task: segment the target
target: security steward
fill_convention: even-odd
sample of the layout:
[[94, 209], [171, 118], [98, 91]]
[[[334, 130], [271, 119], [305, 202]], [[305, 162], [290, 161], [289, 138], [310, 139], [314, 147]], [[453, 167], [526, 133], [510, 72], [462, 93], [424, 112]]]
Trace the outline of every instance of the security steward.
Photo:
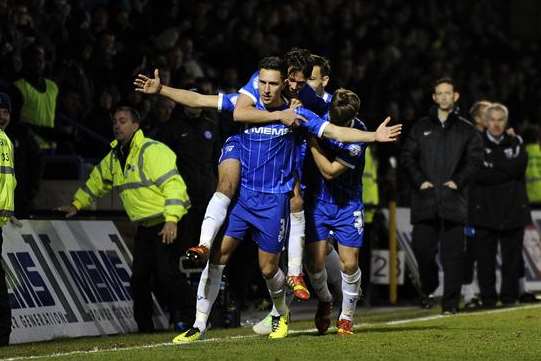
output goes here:
[[[13, 146], [10, 140], [4, 131], [8, 124], [10, 119], [11, 105], [10, 99], [6, 93], [0, 93], [0, 227], [4, 226], [14, 214], [14, 194], [16, 183], [14, 168]], [[0, 346], [8, 345], [11, 331], [11, 312], [4, 269], [0, 261]], [[1, 261], [2, 248], [3, 240], [1, 227], [0, 229], [0, 259]]]
[[153, 284], [157, 286], [170, 312], [172, 322], [176, 323], [183, 322], [191, 325], [195, 307], [194, 292], [181, 276], [178, 265], [180, 254], [176, 241], [177, 235], [177, 223], [188, 211], [190, 203], [186, 190], [186, 186], [176, 167], [176, 156], [166, 145], [145, 137], [140, 127], [140, 118], [138, 112], [130, 107], [124, 106], [116, 109], [113, 118], [113, 130], [115, 139], [111, 144], [111, 150], [92, 171], [86, 183], [76, 191], [72, 204], [57, 209], [66, 213], [66, 217], [72, 217], [81, 209], [90, 206], [95, 199], [104, 195], [113, 188], [118, 188], [123, 206], [132, 222], [136, 222], [138, 226], [135, 238], [131, 284], [134, 304], [134, 317], [140, 332], [154, 332], [154, 325], [152, 320], [153, 306], [151, 292]]

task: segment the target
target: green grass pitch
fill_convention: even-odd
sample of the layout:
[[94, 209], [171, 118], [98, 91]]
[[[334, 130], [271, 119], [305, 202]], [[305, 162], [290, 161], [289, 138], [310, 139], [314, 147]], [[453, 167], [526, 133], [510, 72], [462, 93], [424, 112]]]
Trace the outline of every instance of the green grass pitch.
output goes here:
[[176, 346], [169, 343], [175, 334], [167, 332], [149, 335], [129, 335], [57, 340], [49, 342], [10, 346], [6, 348], [0, 348], [0, 359], [23, 360], [29, 359], [48, 360], [160, 360], [230, 360], [237, 361], [252, 360], [339, 361], [370, 360], [399, 361], [451, 360], [470, 361], [485, 360], [496, 361], [503, 360], [541, 361], [541, 307], [536, 305], [443, 317], [437, 316], [436, 310], [429, 311], [410, 309], [387, 312], [365, 312], [361, 309], [354, 336], [340, 338], [332, 331], [323, 336], [316, 335], [311, 322], [292, 322], [290, 326], [291, 334], [284, 340], [269, 340], [265, 337], [255, 335], [247, 328], [209, 331], [205, 341], [187, 345]]

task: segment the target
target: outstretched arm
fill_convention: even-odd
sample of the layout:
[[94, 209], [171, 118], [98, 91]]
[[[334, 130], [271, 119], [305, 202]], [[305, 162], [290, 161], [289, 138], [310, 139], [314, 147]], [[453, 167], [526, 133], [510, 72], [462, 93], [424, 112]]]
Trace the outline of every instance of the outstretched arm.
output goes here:
[[387, 117], [380, 125], [375, 132], [364, 131], [348, 127], [341, 127], [326, 121], [311, 111], [303, 107], [295, 109], [298, 114], [303, 116], [307, 121], [300, 126], [307, 128], [310, 133], [320, 138], [323, 137], [346, 143], [356, 143], [360, 142], [364, 143], [373, 142], [389, 142], [396, 141], [401, 132], [402, 124], [390, 126], [388, 126], [391, 117]]
[[397, 140], [397, 138], [401, 133], [402, 124], [390, 126], [387, 126], [391, 119], [388, 117], [382, 122], [375, 132], [366, 131], [345, 127], [337, 126], [331, 123], [326, 126], [323, 135], [324, 137], [337, 140], [346, 143], [361, 142], [365, 143], [372, 142], [392, 142]]
[[196, 108], [207, 108], [218, 109], [219, 105], [219, 95], [207, 95], [188, 90], [174, 88], [161, 84], [159, 74], [159, 70], [155, 69], [154, 74], [154, 78], [150, 78], [142, 74], [138, 74], [137, 78], [134, 80], [135, 90], [145, 94], [159, 94], [168, 98], [184, 106]]

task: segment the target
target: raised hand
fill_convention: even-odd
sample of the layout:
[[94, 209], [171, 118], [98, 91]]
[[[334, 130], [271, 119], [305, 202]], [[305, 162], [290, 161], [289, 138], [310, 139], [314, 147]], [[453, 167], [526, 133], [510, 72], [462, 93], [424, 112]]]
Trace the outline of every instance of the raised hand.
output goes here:
[[392, 118], [388, 117], [377, 127], [375, 134], [375, 140], [378, 142], [392, 142], [397, 140], [397, 138], [401, 133], [402, 124], [395, 125], [391, 126], [387, 126], [391, 119]]
[[159, 74], [159, 70], [155, 68], [154, 73], [154, 79], [150, 78], [142, 74], [138, 74], [137, 78], [135, 79], [133, 84], [135, 85], [135, 91], [141, 92], [147, 94], [155, 94], [159, 92], [162, 86], [160, 80]]
[[302, 116], [298, 114], [292, 109], [288, 109], [288, 110], [281, 111], [279, 112], [280, 116], [280, 120], [284, 125], [289, 126], [298, 126], [302, 121], [306, 121], [306, 119]]
[[290, 102], [290, 109], [295, 109], [302, 106], [302, 102], [298, 99], [296, 98], [292, 98]]

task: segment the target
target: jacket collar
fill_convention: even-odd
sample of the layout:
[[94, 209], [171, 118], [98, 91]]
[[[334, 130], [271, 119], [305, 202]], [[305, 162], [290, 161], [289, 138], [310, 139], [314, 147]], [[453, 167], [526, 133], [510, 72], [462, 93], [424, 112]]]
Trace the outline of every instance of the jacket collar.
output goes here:
[[486, 130], [485, 130], [484, 134], [485, 138], [489, 141], [489, 143], [494, 145], [497, 146], [503, 146], [508, 145], [511, 141], [512, 138], [504, 132], [500, 138], [498, 139], [493, 136]]
[[[450, 112], [445, 124], [451, 124], [458, 118], [460, 110], [458, 106], [455, 106], [451, 112]], [[429, 115], [431, 120], [439, 125], [443, 123], [439, 120], [438, 115], [438, 110], [437, 106], [432, 106], [429, 111]]]
[[[145, 137], [143, 132], [140, 128], [134, 134], [132, 137], [130, 144], [130, 151], [133, 147], [137, 147], [140, 146], [143, 142]], [[119, 142], [115, 138], [110, 144], [111, 148], [115, 149], [119, 146]]]

